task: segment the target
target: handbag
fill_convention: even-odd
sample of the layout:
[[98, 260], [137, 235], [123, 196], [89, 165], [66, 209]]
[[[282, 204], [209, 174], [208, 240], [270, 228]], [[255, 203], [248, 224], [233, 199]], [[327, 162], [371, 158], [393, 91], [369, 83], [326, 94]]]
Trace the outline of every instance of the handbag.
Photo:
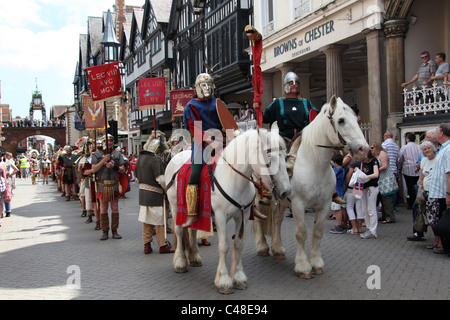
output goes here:
[[350, 186], [348, 187], [354, 187], [354, 186], [357, 182], [360, 183], [365, 183], [369, 181], [369, 180], [366, 174], [357, 168], [356, 169], [352, 175], [348, 185]]
[[450, 207], [448, 206], [446, 210], [443, 212], [442, 216], [436, 224], [432, 226], [434, 234], [441, 237], [443, 237], [450, 238]]
[[5, 203], [6, 202], [11, 202], [12, 198], [12, 193], [9, 187], [6, 190], [4, 198]]
[[427, 218], [425, 214], [425, 204], [421, 204], [418, 209], [416, 217], [414, 223], [413, 227], [415, 231], [423, 233], [423, 232], [427, 232], [427, 230], [429, 223]]

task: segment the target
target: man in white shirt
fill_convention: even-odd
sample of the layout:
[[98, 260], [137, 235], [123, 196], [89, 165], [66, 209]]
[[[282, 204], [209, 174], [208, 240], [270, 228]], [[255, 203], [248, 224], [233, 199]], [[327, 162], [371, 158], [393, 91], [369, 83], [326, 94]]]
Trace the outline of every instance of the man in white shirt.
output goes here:
[[416, 167], [416, 162], [418, 158], [420, 153], [420, 149], [419, 145], [415, 143], [415, 133], [407, 133], [405, 136], [407, 144], [401, 148], [399, 153], [398, 160], [398, 169], [399, 174], [402, 174], [405, 179], [407, 189], [408, 193], [408, 209], [411, 210], [416, 198], [416, 191], [415, 187], [419, 178], [420, 174]]
[[[389, 159], [389, 165], [397, 180], [399, 179], [397, 163], [399, 148], [396, 142], [394, 141], [392, 132], [388, 130], [388, 131], [385, 132], [384, 137], [384, 141], [382, 144], [382, 146], [385, 150], [388, 155]], [[394, 211], [396, 211], [396, 207], [398, 195], [397, 191], [393, 196], [393, 207]]]

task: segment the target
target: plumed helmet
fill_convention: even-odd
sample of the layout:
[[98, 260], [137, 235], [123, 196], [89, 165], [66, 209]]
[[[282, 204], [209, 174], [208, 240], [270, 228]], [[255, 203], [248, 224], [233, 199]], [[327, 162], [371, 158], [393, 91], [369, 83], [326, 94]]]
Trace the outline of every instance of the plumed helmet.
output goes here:
[[284, 80], [284, 91], [286, 94], [291, 92], [290, 83], [291, 81], [299, 83], [298, 84], [297, 89], [297, 93], [300, 93], [300, 81], [298, 76], [293, 72], [288, 72]]

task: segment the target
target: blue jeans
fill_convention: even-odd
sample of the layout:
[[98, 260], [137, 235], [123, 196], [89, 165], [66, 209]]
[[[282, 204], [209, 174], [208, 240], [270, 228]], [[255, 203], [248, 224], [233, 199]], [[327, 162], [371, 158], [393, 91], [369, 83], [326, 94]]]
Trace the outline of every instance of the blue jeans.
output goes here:
[[[5, 211], [6, 213], [10, 213], [11, 211], [11, 202], [2, 202], [4, 203]], [[2, 208], [3, 210], [3, 207]]]

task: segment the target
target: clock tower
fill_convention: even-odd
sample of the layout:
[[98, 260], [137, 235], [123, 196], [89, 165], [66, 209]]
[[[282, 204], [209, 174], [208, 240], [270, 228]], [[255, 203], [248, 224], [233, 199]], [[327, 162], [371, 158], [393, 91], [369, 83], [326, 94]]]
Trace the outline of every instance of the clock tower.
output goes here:
[[30, 120], [33, 121], [34, 119], [34, 111], [39, 109], [42, 113], [42, 120], [46, 121], [46, 114], [45, 105], [42, 100], [42, 95], [41, 91], [38, 90], [37, 85], [35, 90], [32, 94], [32, 100], [30, 104]]

